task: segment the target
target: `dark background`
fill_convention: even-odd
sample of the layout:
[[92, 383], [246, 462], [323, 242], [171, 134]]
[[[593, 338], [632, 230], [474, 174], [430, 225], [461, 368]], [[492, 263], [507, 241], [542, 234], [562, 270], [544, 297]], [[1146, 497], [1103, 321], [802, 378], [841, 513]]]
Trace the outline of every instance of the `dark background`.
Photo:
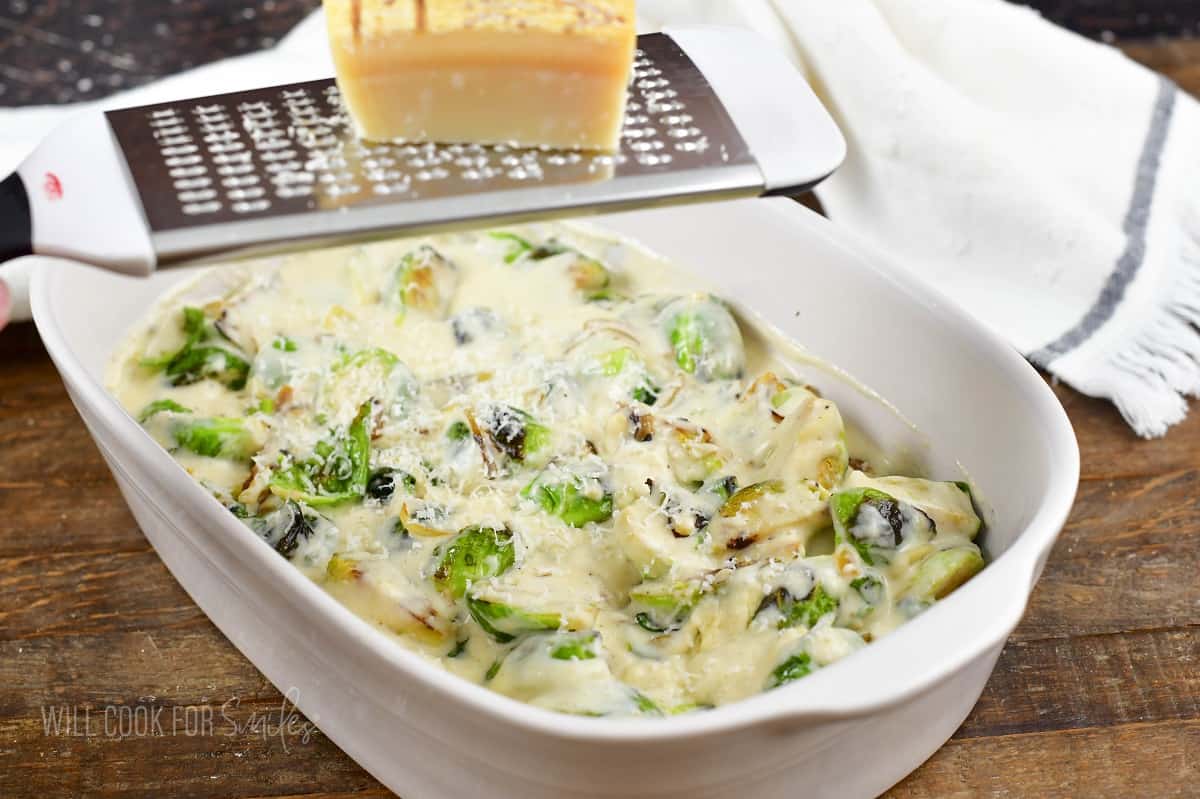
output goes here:
[[[9, 106], [95, 99], [207, 61], [256, 50], [274, 43], [320, 2], [315, 0], [0, 0], [0, 105]], [[1053, 20], [1093, 37], [1111, 41], [1162, 36], [1190, 36], [1200, 34], [1200, 0], [1039, 0], [1029, 3]]]

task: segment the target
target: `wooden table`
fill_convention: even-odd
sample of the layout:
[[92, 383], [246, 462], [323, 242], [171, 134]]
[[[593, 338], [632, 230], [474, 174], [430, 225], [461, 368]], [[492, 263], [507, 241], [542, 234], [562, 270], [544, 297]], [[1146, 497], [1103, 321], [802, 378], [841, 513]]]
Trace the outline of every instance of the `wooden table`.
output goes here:
[[[135, 525], [68, 399], [31, 325], [16, 325], [0, 335], [0, 797], [87, 796], [304, 797], [384, 796], [388, 793], [323, 736], [278, 735], [283, 697], [224, 639], [170, 576]], [[1161, 441], [1136, 441], [1110, 406], [1056, 386], [1078, 432], [1084, 462], [1079, 500], [1020, 627], [1013, 635], [976, 709], [948, 744], [888, 795], [895, 797], [1029, 796], [1034, 797], [1197, 796], [1200, 788], [1200, 412]], [[219, 53], [255, 46], [254, 36], [277, 36], [313, 0], [271, 0], [232, 11], [221, 19], [244, 19], [245, 8], [273, 19], [250, 28], [209, 32]], [[3, 33], [7, 13], [0, 8], [0, 80], [11, 96], [75, 98], [81, 92], [37, 67], [19, 67]], [[1200, 43], [1179, 40], [1125, 45], [1129, 52], [1200, 94]], [[109, 64], [110, 72], [137, 83], [146, 73]], [[169, 5], [203, 16], [206, 4], [184, 0]], [[46, 1], [27, 13], [50, 13], [63, 3]], [[108, 18], [130, 2], [102, 2]], [[78, 32], [62, 34], [70, 46], [79, 43]]]

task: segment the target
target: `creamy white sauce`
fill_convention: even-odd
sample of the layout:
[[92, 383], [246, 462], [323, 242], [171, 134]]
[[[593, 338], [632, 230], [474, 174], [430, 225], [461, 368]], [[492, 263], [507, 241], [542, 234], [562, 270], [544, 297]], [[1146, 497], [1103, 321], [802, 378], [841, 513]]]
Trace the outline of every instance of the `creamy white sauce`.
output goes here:
[[[888, 632], [983, 565], [972, 540], [980, 527], [968, 493], [954, 484], [870, 474], [887, 456], [865, 452], [847, 432], [836, 406], [802, 383], [793, 350], [773, 332], [733, 315], [684, 272], [630, 244], [561, 225], [538, 225], [492, 233], [462, 233], [314, 252], [219, 268], [162, 302], [113, 363], [109, 384], [131, 414], [141, 417], [152, 403], [172, 400], [143, 425], [191, 474], [313, 580], [365, 618], [455, 673], [526, 702], [562, 711], [597, 715], [671, 713], [733, 702], [832, 663]], [[837, 493], [874, 489], [854, 519], [832, 532]], [[191, 339], [181, 322], [185, 305], [194, 311]]]

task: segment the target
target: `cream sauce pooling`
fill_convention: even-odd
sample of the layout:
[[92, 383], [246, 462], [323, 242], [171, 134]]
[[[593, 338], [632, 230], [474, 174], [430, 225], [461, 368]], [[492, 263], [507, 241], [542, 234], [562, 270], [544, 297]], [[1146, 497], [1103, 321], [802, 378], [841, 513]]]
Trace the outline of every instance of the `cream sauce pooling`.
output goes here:
[[879, 477], [849, 452], [838, 407], [802, 383], [790, 360], [759, 345], [775, 334], [749, 328], [691, 277], [635, 246], [560, 225], [539, 225], [496, 232], [463, 233], [315, 252], [215, 270], [202, 279], [220, 290], [189, 289], [166, 300], [114, 363], [110, 381], [118, 398], [197, 480], [312, 579], [350, 608], [451, 671], [518, 699], [565, 712], [600, 715], [668, 713], [722, 704], [789, 682], [844, 657], [945, 595], [983, 565], [972, 539], [980, 527], [966, 487], [905, 477]]

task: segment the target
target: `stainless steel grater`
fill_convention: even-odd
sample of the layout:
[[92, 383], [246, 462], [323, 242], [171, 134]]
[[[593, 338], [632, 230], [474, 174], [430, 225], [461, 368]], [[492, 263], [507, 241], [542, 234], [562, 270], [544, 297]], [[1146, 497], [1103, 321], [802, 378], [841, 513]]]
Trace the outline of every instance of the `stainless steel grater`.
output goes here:
[[55, 133], [0, 188], [0, 260], [32, 252], [70, 257], [134, 274], [202, 257], [446, 227], [585, 213], [678, 201], [803, 191], [837, 168], [846, 150], [839, 132], [799, 74], [781, 53], [755, 34], [739, 29], [694, 27], [639, 37], [620, 150], [611, 154], [463, 144], [377, 143], [356, 139], [333, 79], [80, 116]]

